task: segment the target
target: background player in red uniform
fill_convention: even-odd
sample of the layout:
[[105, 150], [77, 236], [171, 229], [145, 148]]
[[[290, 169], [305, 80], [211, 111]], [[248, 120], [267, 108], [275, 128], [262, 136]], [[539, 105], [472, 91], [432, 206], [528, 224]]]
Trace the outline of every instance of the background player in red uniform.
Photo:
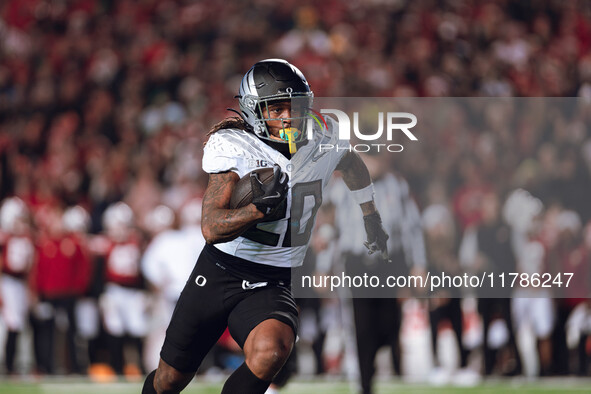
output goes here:
[[140, 369], [142, 368], [143, 348], [143, 339], [148, 330], [147, 295], [144, 289], [144, 282], [140, 268], [141, 255], [143, 247], [141, 238], [134, 226], [134, 216], [130, 207], [121, 201], [110, 206], [103, 215], [103, 226], [106, 231], [107, 241], [105, 259], [105, 287], [99, 301], [105, 329], [109, 335], [111, 363], [116, 373], [120, 375], [124, 373], [124, 347], [126, 340], [132, 343], [138, 355]]
[[77, 238], [67, 232], [63, 223], [63, 209], [57, 205], [47, 205], [38, 216], [40, 232], [37, 242], [38, 260], [33, 270], [32, 287], [35, 293], [36, 302], [33, 308], [35, 353], [39, 372], [51, 374], [57, 372], [54, 360], [54, 336], [56, 325], [56, 316], [58, 311], [62, 309], [67, 317], [68, 325], [66, 336], [67, 347], [69, 362], [67, 367], [71, 373], [81, 373], [81, 366], [77, 355], [76, 344], [77, 329], [74, 309], [77, 300], [84, 291], [88, 280], [88, 257], [84, 252]]

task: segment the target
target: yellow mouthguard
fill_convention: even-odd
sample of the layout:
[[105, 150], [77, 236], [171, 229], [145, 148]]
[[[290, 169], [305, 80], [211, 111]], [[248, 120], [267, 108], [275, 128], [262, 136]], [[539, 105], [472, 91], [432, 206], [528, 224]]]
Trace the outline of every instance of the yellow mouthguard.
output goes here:
[[286, 128], [281, 131], [280, 136], [285, 140], [286, 138], [289, 144], [289, 150], [290, 154], [292, 154], [296, 152], [297, 148], [296, 149], [295, 139], [299, 134], [299, 130], [296, 128]]

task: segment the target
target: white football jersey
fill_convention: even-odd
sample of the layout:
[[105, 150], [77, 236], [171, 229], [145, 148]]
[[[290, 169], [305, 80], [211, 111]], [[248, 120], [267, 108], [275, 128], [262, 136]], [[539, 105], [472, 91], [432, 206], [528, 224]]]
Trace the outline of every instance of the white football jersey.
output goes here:
[[142, 272], [147, 279], [161, 290], [167, 299], [176, 302], [197, 260], [201, 249], [206, 244], [199, 227], [188, 226], [178, 230], [167, 230], [157, 235], [150, 243], [146, 249], [142, 258], [141, 266]]
[[[203, 168], [207, 173], [234, 172], [241, 178], [253, 170], [278, 164], [289, 176], [289, 192], [285, 203], [278, 210], [279, 220], [258, 223], [255, 228], [251, 228], [239, 237], [229, 242], [214, 244], [218, 249], [224, 252], [256, 263], [287, 268], [301, 265], [308, 246], [317, 211], [322, 202], [322, 193], [338, 163], [349, 148], [349, 141], [339, 140], [336, 126], [332, 119], [327, 118], [328, 130], [324, 132], [315, 130], [313, 139], [305, 145], [300, 147], [290, 160], [282, 154], [269, 146], [253, 134], [239, 129], [223, 129], [211, 135], [204, 149]], [[319, 150], [322, 144], [330, 145], [334, 148]]]
[[2, 270], [9, 273], [19, 275], [28, 273], [33, 265], [35, 258], [35, 247], [31, 238], [24, 236], [10, 236], [6, 242], [4, 249], [4, 266]]

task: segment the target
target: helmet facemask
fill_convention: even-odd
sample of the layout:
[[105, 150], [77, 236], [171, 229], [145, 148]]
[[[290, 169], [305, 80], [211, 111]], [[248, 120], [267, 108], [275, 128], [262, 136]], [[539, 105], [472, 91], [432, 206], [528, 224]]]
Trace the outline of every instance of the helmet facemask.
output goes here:
[[283, 142], [293, 144], [303, 141], [307, 138], [307, 121], [309, 118], [308, 113], [311, 102], [311, 97], [303, 96], [287, 98], [283, 97], [264, 98], [258, 100], [256, 107], [255, 129], [260, 131], [258, 137], [277, 142]]
[[[247, 124], [251, 126], [253, 131], [259, 138], [277, 142], [290, 143], [290, 153], [295, 153], [295, 144], [307, 139], [308, 133], [307, 127], [309, 118], [308, 114], [312, 105], [313, 95], [303, 75], [298, 69], [285, 61], [278, 59], [272, 59], [258, 63], [250, 69], [244, 77], [240, 88], [239, 101], [242, 115]], [[272, 113], [275, 107], [286, 108], [290, 111]]]

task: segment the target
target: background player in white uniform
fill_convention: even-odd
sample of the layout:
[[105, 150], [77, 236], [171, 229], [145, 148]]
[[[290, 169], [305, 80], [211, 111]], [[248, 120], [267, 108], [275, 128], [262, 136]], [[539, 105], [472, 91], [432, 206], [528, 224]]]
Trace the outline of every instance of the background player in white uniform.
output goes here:
[[36, 254], [29, 223], [29, 213], [26, 204], [18, 198], [14, 197], [5, 200], [0, 211], [0, 220], [2, 253], [0, 257], [0, 308], [1, 316], [7, 329], [7, 335], [5, 347], [5, 366], [8, 373], [15, 373], [14, 363], [15, 359], [17, 339], [20, 332], [24, 329], [29, 307], [29, 296], [27, 285], [27, 278], [34, 262]]
[[150, 331], [146, 339], [145, 364], [150, 370], [157, 367], [160, 349], [164, 340], [165, 332], [181, 292], [205, 243], [200, 229], [201, 215], [201, 199], [193, 199], [186, 203], [179, 212], [180, 228], [172, 228], [159, 234], [150, 242], [143, 255], [141, 268], [144, 276], [155, 291], [155, 299], [152, 306], [152, 322]]
[[[516, 332], [529, 328], [534, 335], [520, 336], [519, 346], [523, 355], [525, 372], [528, 377], [548, 373], [551, 365], [551, 349], [552, 345], [550, 339], [554, 325], [555, 319], [550, 289], [530, 287], [516, 289], [511, 300], [512, 311]], [[546, 249], [541, 239], [543, 206], [541, 201], [522, 189], [517, 189], [510, 194], [503, 207], [503, 216], [511, 228], [511, 236], [514, 250], [517, 260], [517, 272], [532, 275], [540, 275], [547, 271], [546, 263], [547, 257]], [[535, 348], [534, 357], [530, 357], [532, 352], [527, 352], [528, 348]]]
[[[330, 125], [327, 131], [315, 130], [312, 140], [307, 141], [303, 123], [313, 95], [305, 78], [298, 69], [283, 60], [272, 59], [256, 63], [243, 78], [239, 98], [242, 119], [227, 119], [214, 127], [204, 152], [203, 167], [209, 174], [209, 183], [204, 196], [202, 230], [207, 243], [179, 300], [168, 329], [158, 369], [149, 374], [144, 384], [143, 393], [176, 393], [181, 391], [193, 377], [201, 362], [227, 325], [234, 338], [244, 350], [246, 360], [226, 381], [222, 393], [264, 393], [290, 354], [297, 330], [297, 312], [289, 284], [292, 266], [300, 266], [308, 245], [315, 214], [321, 203], [323, 189], [337, 166], [361, 206], [368, 235], [368, 249], [386, 254], [386, 235], [373, 202], [373, 189], [367, 168], [356, 154], [343, 150], [334, 150], [320, 156], [318, 144], [322, 141], [338, 143]], [[237, 209], [229, 209], [230, 198], [237, 180], [257, 168], [274, 166], [273, 182], [263, 185], [255, 175], [250, 178], [254, 197], [252, 203]]]

